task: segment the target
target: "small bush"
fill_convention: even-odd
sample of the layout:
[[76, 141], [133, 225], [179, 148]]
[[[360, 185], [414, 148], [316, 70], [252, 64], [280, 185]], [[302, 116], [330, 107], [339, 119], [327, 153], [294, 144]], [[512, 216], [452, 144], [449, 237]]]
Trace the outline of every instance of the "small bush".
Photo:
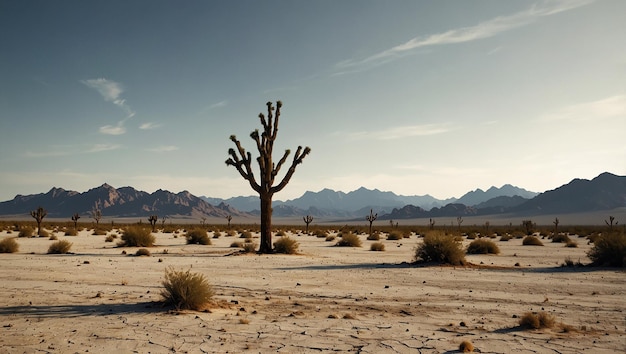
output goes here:
[[74, 228], [70, 228], [65, 231], [65, 236], [77, 236], [78, 234], [77, 230]]
[[601, 266], [626, 267], [626, 235], [623, 231], [619, 232], [614, 231], [602, 235], [595, 240], [593, 248], [588, 252], [588, 256], [592, 261], [592, 265]]
[[231, 248], [243, 248], [243, 243], [241, 242], [232, 242], [230, 245]]
[[361, 247], [361, 241], [358, 236], [350, 232], [341, 235], [341, 239], [336, 243], [336, 246], [345, 247]]
[[39, 237], [50, 237], [50, 233], [46, 230], [42, 228], [41, 228], [39, 232]]
[[541, 240], [534, 236], [525, 236], [522, 242], [523, 245], [534, 246], [543, 246], [543, 244], [541, 241]]
[[201, 310], [214, 296], [214, 292], [211, 286], [203, 275], [199, 273], [191, 273], [190, 270], [184, 271], [177, 271], [170, 267], [165, 270], [165, 279], [161, 282], [164, 288], [161, 292], [161, 296], [166, 304], [172, 305], [179, 309]]
[[466, 340], [465, 340], [461, 342], [459, 346], [459, 351], [465, 353], [472, 352], [474, 351], [474, 347], [472, 343], [470, 341]]
[[112, 241], [116, 238], [115, 237], [114, 235], [109, 235], [105, 238], [105, 242], [114, 242]]
[[68, 253], [71, 248], [73, 244], [70, 242], [65, 240], [61, 240], [53, 243], [49, 246], [47, 253], [50, 254], [64, 254]]
[[467, 248], [467, 254], [499, 254], [500, 251], [497, 245], [492, 241], [488, 239], [476, 239], [469, 244]]
[[145, 248], [141, 248], [136, 251], [135, 256], [151, 256], [151, 252], [147, 249]]
[[257, 244], [255, 243], [251, 242], [249, 243], [244, 243], [242, 247], [244, 252], [247, 253], [255, 253], [256, 251]]
[[375, 230], [372, 234], [367, 236], [367, 240], [371, 240], [376, 241], [380, 240], [380, 233], [376, 231]]
[[336, 238], [336, 236], [334, 235], [328, 235], [327, 237], [326, 235], [325, 241], [328, 242], [334, 241]]
[[500, 241], [508, 241], [513, 238], [513, 236], [508, 234], [507, 234], [500, 236]]
[[227, 237], [233, 237], [237, 234], [236, 231], [232, 230], [229, 230], [226, 234]]
[[213, 236], [214, 239], [216, 239], [220, 237], [221, 237], [221, 232], [219, 231], [214, 231]]
[[287, 254], [296, 254], [298, 250], [299, 244], [297, 241], [287, 236], [285, 236], [275, 242], [274, 243], [274, 252], [278, 253]]
[[327, 237], [327, 232], [325, 230], [317, 229], [319, 230], [314, 231], [314, 235], [319, 238], [323, 238]]
[[372, 251], [384, 251], [385, 249], [385, 245], [381, 242], [375, 242], [371, 244], [370, 249]]
[[387, 236], [387, 240], [400, 240], [404, 238], [402, 234], [400, 232], [396, 231], [391, 231]]
[[572, 240], [565, 234], [557, 234], [552, 237], [552, 242], [555, 243], [566, 243]]
[[578, 243], [576, 241], [571, 240], [567, 241], [566, 246], [567, 247], [572, 248], [576, 248], [578, 247]]
[[211, 241], [206, 230], [202, 229], [195, 229], [187, 232], [186, 236], [187, 242], [187, 244], [192, 244], [211, 245]]
[[240, 233], [240, 238], [248, 239], [246, 238], [252, 238], [252, 233], [249, 231], [243, 231], [241, 232]]
[[552, 328], [555, 323], [554, 317], [544, 312], [539, 312], [541, 313], [536, 314], [528, 312], [522, 316], [519, 321], [519, 326], [529, 329]]
[[447, 235], [440, 232], [431, 232], [426, 234], [423, 240], [423, 243], [416, 247], [414, 260], [417, 261], [444, 263], [454, 265], [463, 265], [466, 263], [465, 258], [465, 253], [461, 246], [461, 243], [455, 240], [453, 236]]
[[52, 233], [49, 237], [49, 240], [58, 240], [58, 236], [57, 238], [56, 234]]
[[16, 238], [11, 237], [10, 238], [6, 238], [1, 241], [0, 242], [0, 253], [13, 253], [18, 252], [19, 248], [19, 246], [15, 239]]
[[277, 231], [275, 234], [275, 236], [279, 236], [281, 237], [286, 236], [286, 235], [285, 231], [281, 230]]
[[18, 237], [32, 237], [34, 233], [34, 229], [30, 227], [26, 226], [28, 227], [24, 227], [19, 230]]
[[121, 237], [121, 240], [118, 244], [118, 246], [123, 247], [152, 247], [155, 241], [155, 237], [151, 234], [150, 230], [138, 226], [135, 226], [125, 229]]
[[107, 230], [101, 229], [102, 228], [96, 228], [98, 229], [94, 229], [93, 233], [91, 234], [95, 236], [101, 235], [105, 235], [107, 234]]

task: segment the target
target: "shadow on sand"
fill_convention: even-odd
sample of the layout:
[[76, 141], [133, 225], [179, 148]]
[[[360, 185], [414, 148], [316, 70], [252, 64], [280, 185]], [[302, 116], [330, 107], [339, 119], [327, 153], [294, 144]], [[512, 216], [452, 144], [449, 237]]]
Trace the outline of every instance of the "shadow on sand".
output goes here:
[[103, 304], [69, 305], [48, 305], [38, 306], [34, 305], [20, 306], [0, 307], [0, 316], [7, 315], [17, 315], [30, 317], [69, 318], [87, 316], [101, 316], [110, 315], [129, 314], [146, 313], [163, 312], [165, 308], [162, 303], [154, 302], [145, 302], [141, 303]]

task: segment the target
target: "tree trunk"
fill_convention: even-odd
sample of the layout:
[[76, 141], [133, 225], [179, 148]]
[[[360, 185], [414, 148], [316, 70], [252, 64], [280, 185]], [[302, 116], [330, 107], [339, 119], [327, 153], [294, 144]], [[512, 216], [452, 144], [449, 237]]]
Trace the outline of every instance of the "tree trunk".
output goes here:
[[261, 213], [261, 235], [259, 252], [264, 254], [273, 253], [272, 238], [271, 230], [272, 208], [272, 199], [273, 195], [270, 193], [260, 193]]

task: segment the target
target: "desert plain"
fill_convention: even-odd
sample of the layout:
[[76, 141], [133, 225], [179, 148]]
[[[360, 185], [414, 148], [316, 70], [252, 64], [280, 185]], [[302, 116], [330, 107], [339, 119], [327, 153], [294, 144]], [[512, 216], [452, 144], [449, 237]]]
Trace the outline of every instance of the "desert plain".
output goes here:
[[[155, 232], [156, 246], [148, 248], [152, 256], [133, 256], [138, 248], [117, 246], [86, 229], [75, 236], [66, 236], [60, 231], [55, 233], [58, 239], [72, 242], [71, 254], [53, 255], [45, 254], [52, 241], [47, 238], [18, 238], [19, 253], [0, 254], [0, 351], [4, 353], [417, 353], [455, 353], [464, 339], [473, 343], [475, 353], [616, 353], [626, 351], [626, 271], [613, 268], [561, 267], [565, 259], [589, 263], [586, 254], [592, 246], [583, 237], [571, 236], [579, 245], [575, 249], [544, 239], [544, 246], [523, 246], [521, 239], [493, 240], [500, 248], [500, 255], [466, 255], [472, 266], [412, 265], [415, 247], [423, 240], [415, 234], [400, 240], [380, 240], [385, 246], [385, 252], [370, 251], [370, 242], [361, 234], [362, 247], [334, 247], [335, 242], [294, 231], [286, 234], [299, 242], [299, 255], [267, 255], [243, 254], [230, 245], [240, 237], [223, 235], [212, 239], [212, 245], [186, 245], [184, 233]], [[209, 280], [215, 291], [215, 302], [204, 311], [178, 311], [161, 304], [162, 281], [167, 267], [201, 273]], [[528, 312], [546, 312], [555, 318], [557, 324], [552, 328], [529, 330], [519, 326], [519, 317]], [[17, 236], [6, 231], [0, 232], [0, 239]]]

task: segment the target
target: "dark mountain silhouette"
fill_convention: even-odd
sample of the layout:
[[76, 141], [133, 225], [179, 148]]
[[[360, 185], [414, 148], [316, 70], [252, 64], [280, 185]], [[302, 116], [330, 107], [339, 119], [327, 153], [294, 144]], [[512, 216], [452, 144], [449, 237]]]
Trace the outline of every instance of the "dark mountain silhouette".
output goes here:
[[167, 216], [208, 217], [245, 216], [249, 215], [223, 204], [214, 206], [186, 191], [175, 194], [164, 190], [158, 190], [153, 193], [138, 191], [131, 187], [124, 187], [117, 189], [105, 183], [99, 187], [94, 188], [82, 193], [67, 191], [61, 188], [52, 188], [48, 193], [24, 196], [19, 194], [12, 200], [0, 203], [0, 215], [19, 215], [26, 214], [42, 205], [48, 212], [49, 217], [69, 217], [76, 212], [84, 216], [89, 214], [96, 205], [100, 208], [104, 217], [141, 217], [155, 214], [160, 217]]
[[467, 193], [455, 202], [471, 206], [475, 206], [494, 198], [504, 196], [512, 197], [517, 196], [529, 199], [535, 197], [538, 193], [528, 191], [524, 189], [507, 184], [504, 184], [501, 188], [491, 187], [486, 191], [479, 189], [474, 190]]

